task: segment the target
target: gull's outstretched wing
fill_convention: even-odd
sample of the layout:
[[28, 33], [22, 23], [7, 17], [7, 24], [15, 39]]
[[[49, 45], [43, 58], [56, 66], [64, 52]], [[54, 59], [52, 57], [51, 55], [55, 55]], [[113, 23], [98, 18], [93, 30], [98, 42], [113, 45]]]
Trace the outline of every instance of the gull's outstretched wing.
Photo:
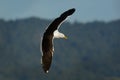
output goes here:
[[68, 16], [72, 15], [75, 11], [75, 9], [73, 8], [71, 9], [70, 9], [61, 14], [60, 17], [56, 18], [48, 27], [46, 31], [46, 32], [50, 32], [53, 33], [57, 28], [58, 30], [58, 28], [63, 21], [64, 23], [64, 21]]

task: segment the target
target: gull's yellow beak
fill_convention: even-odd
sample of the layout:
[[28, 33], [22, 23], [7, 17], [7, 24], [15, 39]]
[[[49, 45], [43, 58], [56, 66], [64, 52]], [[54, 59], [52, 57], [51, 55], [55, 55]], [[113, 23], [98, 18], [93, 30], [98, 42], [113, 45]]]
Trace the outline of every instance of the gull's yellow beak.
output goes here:
[[67, 36], [64, 36], [64, 39], [68, 39]]

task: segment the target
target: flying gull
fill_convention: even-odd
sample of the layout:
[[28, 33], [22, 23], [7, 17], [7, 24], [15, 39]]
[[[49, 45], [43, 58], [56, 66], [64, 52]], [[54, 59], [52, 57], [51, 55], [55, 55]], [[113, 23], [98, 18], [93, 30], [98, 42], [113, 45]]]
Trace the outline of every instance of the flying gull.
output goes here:
[[58, 29], [60, 25], [61, 23], [62, 25], [62, 23], [67, 17], [71, 15], [75, 12], [75, 8], [71, 8], [73, 9], [70, 9], [61, 14], [60, 17], [56, 18], [48, 27], [44, 33], [42, 39], [42, 46], [41, 44], [42, 50], [41, 48], [42, 53], [42, 57], [41, 62], [43, 69], [45, 72], [46, 73], [48, 73], [48, 71], [51, 65], [53, 54], [54, 50], [53, 41], [54, 38], [62, 38], [67, 39], [67, 38], [64, 34], [59, 32]]

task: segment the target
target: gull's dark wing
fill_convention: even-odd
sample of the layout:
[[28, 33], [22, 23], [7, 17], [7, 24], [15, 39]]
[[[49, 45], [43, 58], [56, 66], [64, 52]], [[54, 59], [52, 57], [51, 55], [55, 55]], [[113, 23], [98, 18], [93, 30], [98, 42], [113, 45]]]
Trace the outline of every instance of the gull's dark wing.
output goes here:
[[46, 33], [45, 32], [43, 37], [42, 44], [42, 53], [43, 51], [42, 59], [42, 63], [44, 71], [47, 73], [47, 72], [49, 69], [51, 65], [53, 52], [53, 36], [51, 33], [50, 35]]
[[75, 12], [75, 8], [71, 8], [73, 9], [70, 9], [61, 14], [60, 17], [56, 18], [48, 27], [46, 31], [47, 32], [53, 33], [57, 28], [58, 30], [59, 25], [69, 16], [73, 14]]

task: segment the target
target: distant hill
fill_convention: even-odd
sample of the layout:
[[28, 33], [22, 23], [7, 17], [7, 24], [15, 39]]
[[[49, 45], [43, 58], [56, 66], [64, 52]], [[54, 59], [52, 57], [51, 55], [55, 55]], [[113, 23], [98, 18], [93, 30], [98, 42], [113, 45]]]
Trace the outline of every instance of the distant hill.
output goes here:
[[68, 22], [63, 23], [60, 28], [60, 31], [64, 33], [68, 36], [68, 40], [60, 39], [54, 39], [55, 51], [52, 64], [52, 65], [48, 74], [45, 74], [42, 69], [40, 62], [41, 55], [40, 48], [40, 38], [42, 35], [48, 24], [49, 25], [51, 21], [51, 20], [42, 19], [33, 17], [30, 18], [6, 21], [2, 19], [0, 19], [0, 80], [53, 80], [120, 80], [120, 20], [113, 21], [109, 22], [101, 22], [97, 21], [86, 23], [82, 23], [76, 22], [72, 23]]

